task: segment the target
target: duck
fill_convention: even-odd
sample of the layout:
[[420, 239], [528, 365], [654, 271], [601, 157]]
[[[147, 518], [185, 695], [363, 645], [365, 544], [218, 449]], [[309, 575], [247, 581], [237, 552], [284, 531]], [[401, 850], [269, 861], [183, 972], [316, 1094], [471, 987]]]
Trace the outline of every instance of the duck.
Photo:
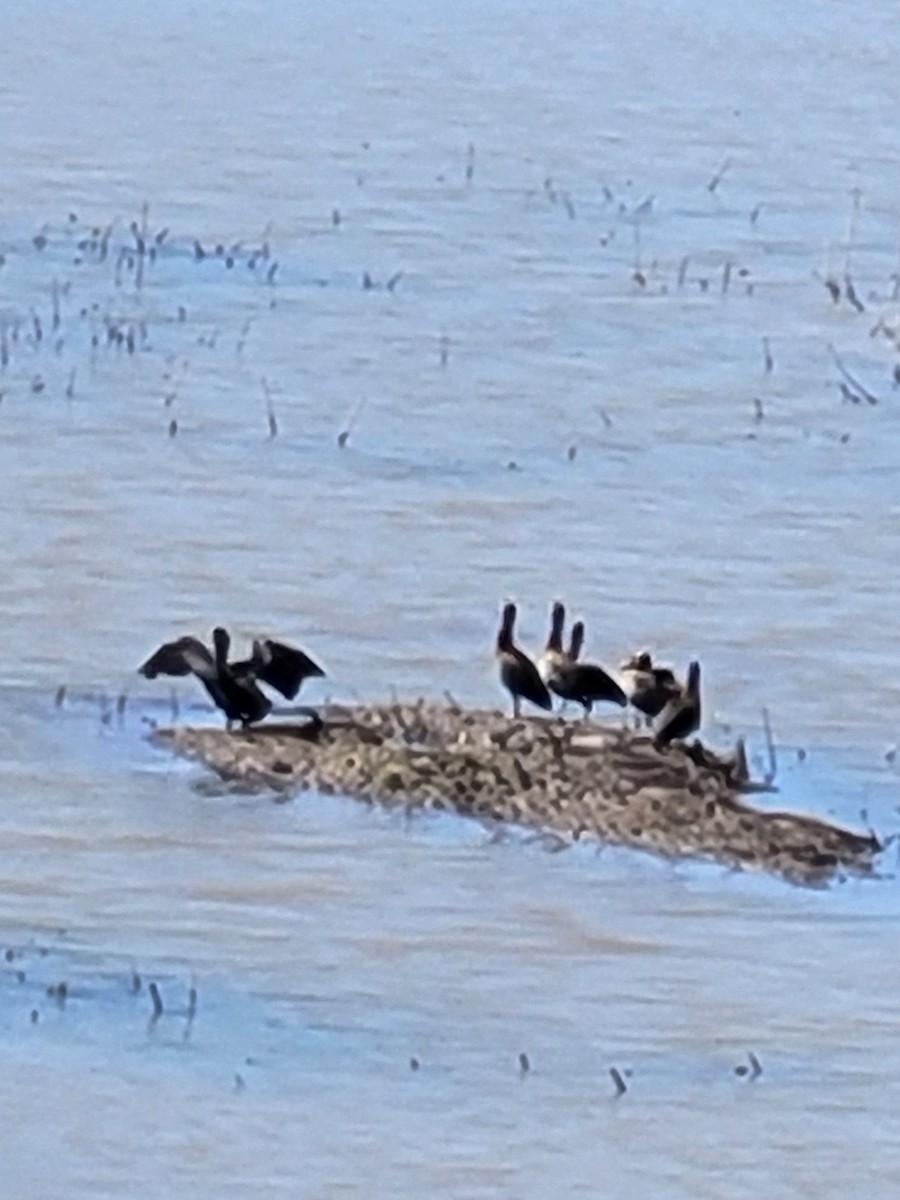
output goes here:
[[584, 622], [576, 621], [573, 625], [568, 652], [560, 655], [558, 662], [546, 679], [548, 689], [565, 701], [575, 701], [583, 706], [585, 718], [591, 713], [594, 703], [606, 701], [622, 707], [627, 707], [628, 699], [623, 689], [601, 665], [592, 663], [580, 663], [579, 659], [584, 639]]
[[668, 703], [679, 696], [682, 690], [673, 672], [668, 668], [654, 666], [649, 651], [639, 651], [620, 665], [619, 674], [625, 692], [631, 705], [646, 717], [652, 719], [658, 717]]
[[502, 620], [496, 641], [496, 655], [499, 663], [501, 683], [511, 695], [513, 702], [513, 717], [518, 718], [520, 714], [520, 702], [524, 699], [544, 710], [552, 710], [552, 698], [534, 662], [514, 643], [514, 628], [517, 615], [517, 606], [509, 601], [503, 608]]
[[566, 661], [566, 655], [563, 649], [563, 636], [566, 612], [564, 605], [559, 601], [554, 601], [551, 610], [551, 626], [545, 646], [537, 662], [538, 671], [545, 685], [554, 672]]
[[214, 702], [225, 714], [228, 729], [234, 721], [240, 721], [243, 727], [259, 722], [271, 711], [272, 705], [259, 686], [259, 681], [267, 684], [289, 699], [294, 699], [304, 678], [324, 675], [324, 671], [303, 651], [269, 639], [255, 640], [250, 658], [229, 664], [230, 635], [223, 627], [216, 627], [213, 632], [213, 653], [196, 637], [186, 636], [161, 646], [138, 670], [148, 680], [161, 675], [179, 676], [196, 675]]
[[693, 660], [689, 665], [686, 683], [677, 696], [671, 698], [659, 715], [654, 735], [654, 744], [659, 750], [676, 740], [684, 740], [699, 729], [702, 717], [700, 684], [701, 670], [699, 662]]

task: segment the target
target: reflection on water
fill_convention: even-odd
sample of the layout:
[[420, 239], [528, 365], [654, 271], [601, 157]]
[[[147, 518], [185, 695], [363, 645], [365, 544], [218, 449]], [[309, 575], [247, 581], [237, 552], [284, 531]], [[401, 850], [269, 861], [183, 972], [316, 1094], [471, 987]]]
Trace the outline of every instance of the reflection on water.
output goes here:
[[[167, 689], [136, 691], [135, 667], [163, 637], [227, 622], [241, 637], [265, 630], [306, 646], [330, 671], [315, 698], [443, 691], [480, 703], [498, 695], [489, 651], [500, 601], [518, 599], [525, 643], [539, 642], [555, 595], [588, 621], [589, 651], [609, 661], [644, 643], [676, 662], [703, 659], [713, 741], [746, 731], [759, 754], [761, 705], [774, 716], [783, 802], [889, 831], [896, 823], [892, 564], [897, 522], [895, 97], [886, 5], [732, 9], [638, 3], [612, 19], [576, 4], [378, 8], [162, 3], [151, 12], [46, 0], [0, 45], [4, 204], [0, 220], [0, 588], [6, 621], [0, 693], [0, 934], [0, 1033], [7, 1058], [5, 1171], [17, 1195], [148, 1196], [170, 1179], [179, 1195], [685, 1196], [888, 1195], [897, 1160], [896, 971], [884, 947], [897, 907], [893, 879], [808, 894], [762, 878], [583, 847], [565, 854], [447, 817], [409, 821], [336, 799], [236, 795], [145, 744], [143, 717], [167, 718]], [[108, 700], [52, 705], [58, 684]], [[179, 683], [181, 716], [197, 717], [203, 697]], [[150, 1029], [149, 981], [158, 982], [167, 1011]], [[765, 1068], [756, 1082], [734, 1074], [752, 1049]], [[188, 1038], [184, 1009], [192, 985], [200, 1000]], [[609, 1067], [633, 1071], [616, 1102]], [[120, 724], [110, 702], [124, 690], [130, 699]]]

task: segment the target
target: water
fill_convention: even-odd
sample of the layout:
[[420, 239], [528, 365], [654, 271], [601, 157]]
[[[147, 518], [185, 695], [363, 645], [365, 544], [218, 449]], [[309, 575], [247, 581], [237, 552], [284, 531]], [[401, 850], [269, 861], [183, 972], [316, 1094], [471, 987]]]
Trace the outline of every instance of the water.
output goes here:
[[[241, 637], [265, 630], [306, 646], [330, 673], [319, 693], [349, 699], [450, 691], [473, 703], [497, 699], [490, 649], [501, 600], [519, 600], [524, 641], [540, 643], [554, 596], [588, 621], [589, 651], [608, 662], [645, 643], [676, 663], [702, 658], [712, 741], [747, 733], [759, 762], [761, 705], [770, 707], [780, 748], [779, 802], [895, 829], [898, 655], [892, 644], [899, 432], [893, 370], [897, 263], [894, 12], [886, 3], [728, 9], [702, 3], [636, 3], [615, 14], [575, 3], [283, 6], [169, 2], [149, 7], [42, 3], [10, 13], [1, 52], [0, 314], [10, 359], [0, 375], [0, 590], [7, 629], [0, 678], [0, 936], [13, 957], [0, 963], [4, 1179], [15, 1196], [210, 1196], [697, 1197], [891, 1195], [898, 1161], [897, 969], [888, 950], [898, 904], [890, 851], [883, 878], [808, 893], [762, 877], [584, 847], [561, 855], [518, 833], [502, 838], [452, 817], [405, 820], [337, 798], [242, 796], [146, 745], [144, 717], [166, 718], [168, 689], [137, 685], [133, 667], [165, 637], [226, 621]], [[121, 252], [146, 201], [150, 235], [169, 227], [139, 289]], [[843, 402], [831, 348], [879, 404]], [[831, 303], [823, 280], [849, 275], [866, 311]], [[114, 221], [107, 257], [77, 244]], [[179, 686], [182, 718], [205, 719], [196, 692]], [[151, 1027], [148, 981], [157, 981], [167, 1011]], [[765, 1068], [756, 1082], [734, 1074], [752, 1049]], [[609, 1067], [627, 1071], [628, 1095], [614, 1101]], [[135, 349], [108, 344], [110, 327], [135, 336]], [[121, 723], [111, 703], [125, 689], [130, 699]], [[358, 410], [346, 448], [336, 437]], [[63, 1006], [46, 990], [66, 981]]]

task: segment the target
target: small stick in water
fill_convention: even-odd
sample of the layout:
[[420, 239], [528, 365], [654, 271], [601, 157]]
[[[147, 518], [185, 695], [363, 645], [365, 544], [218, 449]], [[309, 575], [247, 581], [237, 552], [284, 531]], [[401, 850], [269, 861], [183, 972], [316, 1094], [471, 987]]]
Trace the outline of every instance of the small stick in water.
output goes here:
[[765, 374], [771, 374], [774, 366], [774, 361], [771, 352], [769, 338], [765, 336], [762, 339], [764, 354], [764, 360]]
[[469, 143], [467, 150], [467, 162], [465, 172], [466, 185], [471, 185], [474, 176], [475, 162], [475, 148], [473, 143]]
[[520, 1075], [525, 1076], [530, 1070], [530, 1062], [528, 1056], [524, 1051], [519, 1056], [519, 1061]]
[[186, 1041], [189, 1039], [197, 1009], [197, 992], [196, 988], [192, 986], [189, 992], [188, 1006], [186, 1016], [186, 1023], [183, 1035], [183, 1040]]
[[620, 1071], [615, 1067], [610, 1067], [609, 1072], [614, 1084], [616, 1091], [616, 1098], [620, 1097], [626, 1093], [628, 1089], [624, 1079]]
[[67, 687], [64, 683], [57, 688], [54, 700], [55, 707], [59, 708], [63, 706], [66, 698]]
[[852, 207], [848, 224], [847, 247], [844, 270], [845, 276], [849, 275], [850, 270], [851, 256], [855, 247], [856, 234], [862, 195], [861, 188], [855, 187], [851, 189]]
[[362, 399], [357, 405], [350, 417], [344, 430], [339, 433], [337, 441], [339, 446], [343, 448], [346, 445], [353, 428], [363, 409], [366, 400]]
[[878, 397], [866, 389], [846, 368], [833, 345], [829, 343], [828, 348], [837, 367], [840, 373], [849, 385], [870, 404], [874, 405], [878, 404]]
[[738, 1076], [742, 1078], [749, 1076], [751, 1081], [757, 1079], [762, 1073], [763, 1069], [758, 1057], [752, 1052], [748, 1053], [749, 1066], [740, 1064], [734, 1068], [734, 1073]]
[[767, 707], [762, 707], [762, 713], [763, 729], [765, 735], [769, 767], [764, 779], [766, 786], [771, 785], [775, 780], [777, 773], [777, 759], [776, 748], [771, 727], [769, 713]]
[[844, 284], [846, 296], [851, 305], [856, 311], [861, 313], [865, 311], [865, 306], [859, 299], [849, 274], [845, 276]]
[[69, 378], [65, 393], [67, 399], [71, 400], [74, 398], [75, 390], [76, 368], [73, 367], [70, 372]]
[[169, 438], [175, 438], [178, 431], [178, 424], [177, 419], [173, 418], [169, 421], [168, 434]]
[[716, 172], [712, 176], [707, 185], [707, 190], [714, 195], [723, 178], [732, 165], [732, 159], [727, 157]]
[[149, 1024], [151, 1028], [160, 1018], [163, 1014], [164, 1010], [163, 1005], [158, 987], [155, 982], [151, 982], [148, 986], [149, 993], [153, 1006], [153, 1011]]

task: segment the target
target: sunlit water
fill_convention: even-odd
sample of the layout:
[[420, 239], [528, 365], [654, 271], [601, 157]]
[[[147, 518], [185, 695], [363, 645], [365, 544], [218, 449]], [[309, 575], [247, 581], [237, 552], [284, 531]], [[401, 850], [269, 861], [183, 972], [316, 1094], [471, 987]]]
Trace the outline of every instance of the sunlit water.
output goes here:
[[[885, 853], [882, 878], [810, 893], [755, 875], [582, 846], [568, 853], [450, 817], [404, 819], [338, 798], [242, 796], [148, 746], [144, 718], [168, 719], [169, 689], [137, 684], [133, 668], [163, 637], [227, 622], [241, 637], [264, 630], [301, 643], [326, 664], [329, 678], [309, 699], [450, 692], [473, 703], [499, 700], [489, 651], [501, 600], [519, 600], [524, 642], [539, 644], [554, 596], [588, 621], [590, 651], [608, 662], [645, 643], [674, 663], [704, 662], [709, 737], [722, 746], [747, 733], [761, 771], [760, 708], [770, 709], [779, 745], [779, 802], [893, 830], [900, 655], [894, 643], [900, 428], [894, 373], [898, 255], [895, 10], [885, 3], [780, 6], [512, 4], [153, 5], [41, 3], [10, 10], [0, 52], [2, 398], [0, 402], [0, 591], [6, 628], [0, 680], [0, 938], [4, 1187], [14, 1196], [705, 1197], [894, 1196], [900, 1157], [895, 850]], [[146, 201], [149, 239], [168, 228], [139, 288], [127, 252]], [[878, 404], [843, 398], [835, 356]], [[207, 719], [197, 693], [178, 686], [181, 719]], [[765, 1068], [757, 1081], [735, 1073], [751, 1050]], [[158, 983], [166, 1011], [152, 1025], [149, 981]], [[616, 1101], [609, 1067], [632, 1072]], [[105, 259], [90, 239], [113, 222]], [[863, 313], [843, 295], [848, 274]]]

